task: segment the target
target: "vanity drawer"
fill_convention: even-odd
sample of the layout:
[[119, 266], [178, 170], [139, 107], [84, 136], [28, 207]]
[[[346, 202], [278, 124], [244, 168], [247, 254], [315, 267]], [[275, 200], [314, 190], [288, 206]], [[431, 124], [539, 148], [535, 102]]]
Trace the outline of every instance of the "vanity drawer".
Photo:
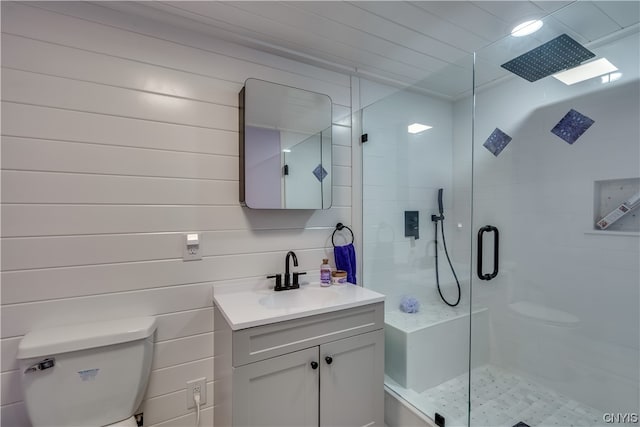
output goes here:
[[344, 310], [250, 328], [234, 331], [232, 337], [233, 353], [233, 366], [236, 367], [340, 339], [384, 328], [384, 306], [382, 302]]

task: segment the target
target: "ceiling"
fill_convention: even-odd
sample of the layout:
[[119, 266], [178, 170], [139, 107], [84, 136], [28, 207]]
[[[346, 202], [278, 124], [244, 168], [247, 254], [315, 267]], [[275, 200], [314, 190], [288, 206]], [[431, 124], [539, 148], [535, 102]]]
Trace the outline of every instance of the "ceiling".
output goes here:
[[[506, 75], [500, 64], [565, 32], [585, 46], [608, 35], [630, 29], [637, 29], [640, 15], [640, 1], [422, 1], [412, 2], [390, 1], [304, 1], [300, 2], [250, 1], [178, 1], [154, 2], [105, 2], [100, 5], [140, 15], [297, 60], [399, 86], [413, 85], [430, 92], [454, 99], [469, 91], [472, 53], [479, 50], [485, 53], [482, 59], [496, 63], [480, 76], [481, 83], [487, 83]], [[497, 47], [495, 42], [509, 35], [511, 28], [524, 21], [545, 16], [555, 14], [546, 19], [543, 29], [526, 40]]]

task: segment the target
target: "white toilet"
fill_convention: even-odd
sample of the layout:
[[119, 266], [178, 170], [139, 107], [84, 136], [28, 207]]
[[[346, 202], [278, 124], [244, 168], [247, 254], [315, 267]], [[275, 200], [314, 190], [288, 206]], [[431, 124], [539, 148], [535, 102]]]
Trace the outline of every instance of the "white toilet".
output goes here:
[[138, 426], [133, 416], [140, 404], [146, 388], [150, 372], [153, 353], [153, 334], [156, 328], [155, 317], [140, 317], [37, 330], [27, 333], [19, 344], [17, 357], [20, 363], [21, 377], [25, 403], [33, 427], [46, 426]]

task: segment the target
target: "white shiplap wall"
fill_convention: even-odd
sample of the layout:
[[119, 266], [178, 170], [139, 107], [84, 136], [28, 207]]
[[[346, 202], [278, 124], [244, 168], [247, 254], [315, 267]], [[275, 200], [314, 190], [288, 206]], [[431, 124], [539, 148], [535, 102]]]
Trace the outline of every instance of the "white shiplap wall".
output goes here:
[[[314, 272], [328, 252], [326, 241], [337, 221], [351, 224], [351, 127], [334, 125], [334, 207], [326, 211], [249, 211], [238, 204], [238, 141], [237, 94], [246, 78], [259, 78], [328, 94], [334, 102], [335, 122], [351, 115], [351, 77], [211, 38], [207, 36], [117, 12], [97, 3], [2, 3], [2, 307], [1, 342], [2, 426], [28, 426], [20, 389], [15, 353], [21, 336], [33, 328], [140, 315], [157, 315], [158, 323], [153, 370], [143, 406], [146, 425], [171, 426], [193, 425], [193, 415], [186, 410], [185, 381], [207, 376], [208, 399], [202, 425], [224, 425], [228, 412], [214, 408], [228, 398], [228, 384], [215, 380], [224, 374], [214, 371], [216, 357], [225, 357], [216, 342], [211, 287], [215, 282], [262, 278], [266, 273], [282, 270], [286, 250], [297, 250], [301, 270]], [[182, 262], [183, 232], [200, 231], [203, 261]]]

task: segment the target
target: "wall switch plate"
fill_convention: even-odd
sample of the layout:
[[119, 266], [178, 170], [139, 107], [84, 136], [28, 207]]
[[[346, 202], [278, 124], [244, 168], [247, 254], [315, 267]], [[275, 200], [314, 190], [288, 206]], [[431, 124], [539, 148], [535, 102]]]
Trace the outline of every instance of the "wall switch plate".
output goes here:
[[184, 234], [183, 256], [183, 260], [186, 261], [201, 260], [202, 258], [201, 252], [199, 234], [195, 233]]
[[200, 406], [202, 407], [206, 402], [206, 377], [195, 379], [187, 382], [187, 397], [186, 395], [187, 403], [187, 409], [195, 408], [194, 394], [198, 391], [200, 392]]

